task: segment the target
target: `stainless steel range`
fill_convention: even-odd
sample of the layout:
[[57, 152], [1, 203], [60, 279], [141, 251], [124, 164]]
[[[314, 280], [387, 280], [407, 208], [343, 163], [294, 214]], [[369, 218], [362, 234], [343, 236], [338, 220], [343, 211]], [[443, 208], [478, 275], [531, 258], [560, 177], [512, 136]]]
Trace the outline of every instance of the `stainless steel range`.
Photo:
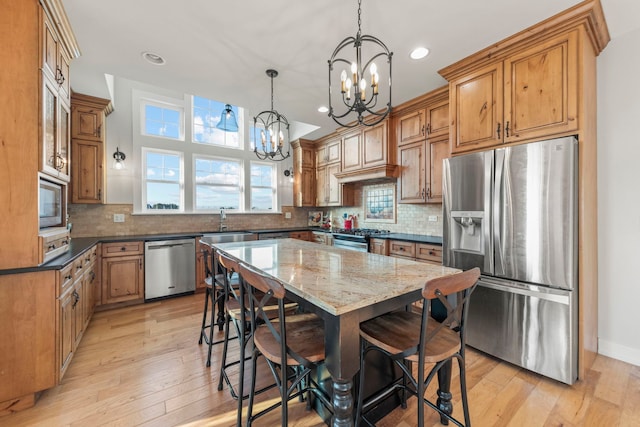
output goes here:
[[369, 243], [370, 237], [374, 237], [378, 235], [390, 233], [390, 230], [366, 229], [337, 229], [332, 232], [334, 241], [333, 246], [356, 251], [367, 252], [369, 251]]

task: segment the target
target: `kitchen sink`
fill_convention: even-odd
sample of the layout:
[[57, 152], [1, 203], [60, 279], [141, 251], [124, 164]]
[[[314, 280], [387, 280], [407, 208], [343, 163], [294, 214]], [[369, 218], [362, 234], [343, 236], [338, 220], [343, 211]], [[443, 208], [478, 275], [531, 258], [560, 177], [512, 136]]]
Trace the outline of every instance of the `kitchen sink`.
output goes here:
[[203, 242], [209, 244], [222, 243], [235, 242], [257, 240], [257, 235], [252, 233], [242, 232], [221, 232], [219, 233], [205, 233], [199, 240]]

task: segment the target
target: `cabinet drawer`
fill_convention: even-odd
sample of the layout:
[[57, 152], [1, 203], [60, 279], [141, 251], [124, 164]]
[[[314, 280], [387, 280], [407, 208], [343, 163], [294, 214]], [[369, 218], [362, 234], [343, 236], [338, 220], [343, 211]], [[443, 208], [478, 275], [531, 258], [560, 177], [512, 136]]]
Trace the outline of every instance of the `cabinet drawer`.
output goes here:
[[410, 242], [390, 240], [389, 245], [389, 255], [396, 256], [406, 257], [411, 258], [415, 258], [416, 247], [414, 243]]
[[102, 257], [109, 257], [127, 255], [132, 255], [143, 254], [144, 246], [142, 241], [133, 241], [129, 242], [122, 242], [102, 243]]
[[73, 274], [73, 268], [75, 264], [71, 263], [59, 271], [59, 281], [58, 296], [61, 296], [65, 291], [73, 282], [74, 275]]
[[77, 280], [83, 273], [85, 265], [85, 254], [84, 254], [79, 257], [75, 259], [72, 265], [73, 265], [73, 271], [74, 279]]
[[300, 231], [298, 232], [290, 232], [289, 235], [290, 238], [308, 241], [310, 232], [308, 231]]
[[440, 264], [442, 263], [442, 247], [436, 245], [422, 244], [418, 243], [416, 246], [416, 259], [419, 260], [429, 261]]

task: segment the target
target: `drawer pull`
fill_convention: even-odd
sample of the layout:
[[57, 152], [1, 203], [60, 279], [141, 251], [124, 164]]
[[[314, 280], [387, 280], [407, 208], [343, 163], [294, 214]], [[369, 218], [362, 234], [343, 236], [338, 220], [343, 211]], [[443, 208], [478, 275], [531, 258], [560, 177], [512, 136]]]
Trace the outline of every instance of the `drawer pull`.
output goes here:
[[125, 248], [124, 246], [119, 249], [122, 251], [126, 251], [126, 246]]

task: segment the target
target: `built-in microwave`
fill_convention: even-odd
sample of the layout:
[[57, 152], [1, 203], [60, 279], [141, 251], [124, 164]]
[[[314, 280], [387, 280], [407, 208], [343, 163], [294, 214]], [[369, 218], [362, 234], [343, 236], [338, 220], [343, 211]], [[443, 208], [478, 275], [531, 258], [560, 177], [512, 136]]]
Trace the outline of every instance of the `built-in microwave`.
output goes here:
[[54, 227], [61, 227], [65, 226], [66, 216], [66, 186], [61, 182], [40, 176], [39, 181], [39, 191], [38, 195], [39, 213], [39, 229]]

